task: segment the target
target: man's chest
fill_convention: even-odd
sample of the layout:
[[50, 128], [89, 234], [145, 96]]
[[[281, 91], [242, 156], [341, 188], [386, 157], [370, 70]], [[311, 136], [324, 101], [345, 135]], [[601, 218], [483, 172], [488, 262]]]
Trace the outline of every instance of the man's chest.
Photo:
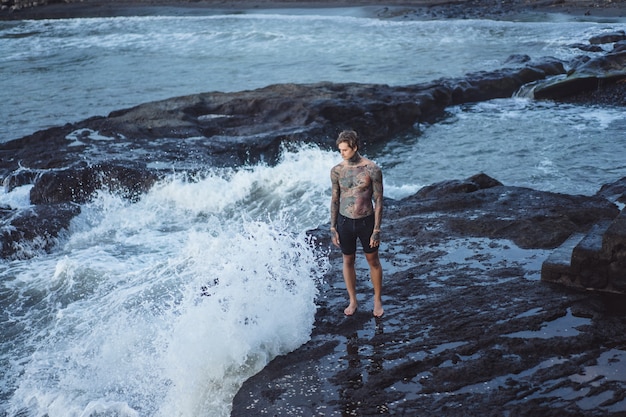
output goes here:
[[370, 188], [371, 184], [371, 178], [366, 166], [359, 166], [357, 167], [347, 167], [343, 169], [339, 178], [339, 184], [342, 189], [358, 189], [365, 190]]

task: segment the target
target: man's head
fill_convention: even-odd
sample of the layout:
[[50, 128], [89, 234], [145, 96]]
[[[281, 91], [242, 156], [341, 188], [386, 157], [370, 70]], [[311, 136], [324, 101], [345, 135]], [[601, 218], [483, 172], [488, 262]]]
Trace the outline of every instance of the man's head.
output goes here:
[[343, 159], [348, 161], [353, 159], [357, 155], [359, 144], [357, 133], [354, 131], [344, 131], [340, 133], [336, 142], [338, 148], [341, 154]]
[[342, 143], [346, 143], [351, 150], [358, 150], [359, 146], [359, 140], [358, 136], [356, 132], [352, 130], [345, 130], [340, 133], [336, 141], [336, 145], [338, 146]]

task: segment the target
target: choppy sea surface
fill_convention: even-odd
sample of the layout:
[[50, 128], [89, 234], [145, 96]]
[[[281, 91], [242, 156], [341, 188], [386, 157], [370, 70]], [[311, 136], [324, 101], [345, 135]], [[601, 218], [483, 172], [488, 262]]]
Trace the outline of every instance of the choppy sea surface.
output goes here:
[[[328, 266], [327, 254], [311, 249], [304, 231], [328, 222], [329, 170], [340, 159], [334, 151], [304, 146], [286, 151], [277, 166], [250, 166], [237, 169], [206, 169], [195, 178], [173, 174], [133, 205], [105, 192], [86, 205], [51, 254], [37, 253], [34, 248], [22, 247], [29, 260], [0, 261], [0, 416], [228, 416], [232, 398], [242, 382], [276, 356], [306, 343], [313, 325], [318, 284]], [[583, 21], [548, 15], [524, 21], [460, 20], [437, 21], [381, 20], [358, 13], [321, 11], [167, 17], [163, 16], [0, 22], [0, 104], [3, 116], [0, 141], [8, 141], [42, 129], [150, 101], [199, 92], [247, 90], [275, 83], [352, 82], [406, 85], [508, 66], [507, 59], [513, 54], [568, 59], [581, 53], [571, 46], [599, 33], [624, 29], [624, 21]], [[386, 196], [400, 199], [433, 182], [466, 177], [482, 171], [507, 184], [575, 194], [593, 194], [604, 184], [626, 176], [626, 112], [621, 108], [558, 104], [515, 97], [449, 108], [449, 117], [437, 124], [420, 126], [420, 133], [363, 152], [383, 167]], [[28, 186], [0, 194], [0, 206], [29, 209]]]

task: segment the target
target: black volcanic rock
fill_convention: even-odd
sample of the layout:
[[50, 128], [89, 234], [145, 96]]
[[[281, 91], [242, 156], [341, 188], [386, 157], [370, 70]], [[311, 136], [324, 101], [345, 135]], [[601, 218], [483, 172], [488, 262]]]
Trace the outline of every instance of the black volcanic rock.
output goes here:
[[[387, 211], [386, 217], [393, 220], [392, 229], [402, 230], [404, 234], [419, 235], [423, 228], [434, 229], [448, 236], [468, 237], [472, 236], [511, 240], [520, 248], [539, 248], [548, 249], [557, 247], [574, 232], [586, 231], [600, 220], [615, 218], [619, 212], [618, 208], [608, 200], [600, 196], [582, 196], [538, 191], [521, 187], [504, 186], [497, 181], [482, 173], [466, 180], [447, 181], [425, 187], [413, 195], [391, 205], [395, 210]], [[419, 213], [429, 213], [428, 226], [411, 221]]]
[[[28, 258], [50, 251], [57, 245], [60, 238], [69, 226], [71, 219], [80, 213], [80, 208], [77, 204], [64, 203], [60, 204], [38, 205], [24, 210], [0, 209], [0, 224], [4, 224], [0, 229], [0, 255], [3, 259]], [[3, 226], [10, 223], [10, 227]]]
[[[623, 51], [617, 50], [598, 57], [587, 60], [581, 63], [568, 72], [567, 77], [561, 79], [557, 79], [541, 83], [534, 89], [534, 97], [537, 99], [566, 99], [570, 97], [594, 92], [601, 89], [611, 90], [615, 87], [620, 88], [626, 81], [626, 51]], [[626, 102], [620, 102], [621, 106]]]
[[96, 191], [102, 189], [108, 189], [124, 198], [134, 201], [151, 188], [158, 178], [154, 173], [146, 169], [139, 169], [130, 167], [107, 164], [97, 164], [93, 166], [78, 168], [71, 168], [60, 170], [47, 171], [39, 175], [30, 193], [30, 200], [32, 204], [53, 204], [65, 202], [84, 203], [90, 200]]
[[622, 30], [608, 33], [604, 33], [597, 35], [593, 36], [589, 39], [589, 43], [593, 45], [597, 45], [604, 44], [613, 43], [621, 41], [626, 40], [626, 32]]
[[[438, 120], [447, 106], [510, 96], [524, 84], [564, 72], [563, 63], [547, 58], [521, 67], [474, 73], [459, 79], [442, 79], [431, 83], [403, 86], [322, 83], [301, 85], [289, 84], [274, 85], [255, 90], [230, 93], [211, 92], [167, 99], [113, 112], [107, 117], [95, 117], [76, 123], [37, 132], [24, 138], [0, 144], [0, 175], [6, 177], [21, 166], [30, 170], [73, 167], [82, 160], [81, 155], [88, 154], [92, 163], [117, 161], [158, 162], [189, 169], [191, 165], [232, 166], [263, 161], [272, 163], [278, 156], [281, 144], [288, 142], [312, 142], [331, 147], [338, 131], [348, 128], [367, 131], [370, 142], [386, 141], [396, 135], [411, 129], [418, 123]], [[132, 149], [142, 149], [141, 159], [133, 155]], [[103, 135], [110, 140], [97, 140]]]
[[[327, 228], [312, 232], [321, 248], [331, 251], [331, 267], [321, 288], [312, 339], [294, 352], [276, 358], [244, 384], [234, 399], [231, 416], [354, 415], [363, 416], [386, 415], [482, 417], [486, 415], [545, 416], [619, 416], [626, 397], [626, 381], [611, 378], [609, 361], [615, 358], [616, 366], [624, 366], [614, 348], [626, 344], [626, 321], [623, 308], [626, 297], [578, 292], [539, 282], [536, 260], [545, 258], [545, 248], [555, 246], [572, 233], [589, 230], [595, 223], [615, 218], [620, 211], [609, 201], [599, 197], [569, 196], [504, 185], [483, 174], [464, 180], [447, 181], [426, 187], [415, 195], [397, 202], [387, 201], [380, 256], [384, 266], [384, 293], [385, 315], [381, 320], [372, 317], [371, 289], [367, 269], [357, 270], [360, 309], [352, 318], [342, 315], [347, 299], [341, 276], [341, 255], [330, 247]], [[588, 407], [597, 403], [597, 398], [608, 399], [591, 414]], [[593, 378], [584, 377], [596, 365]], [[527, 249], [522, 254], [514, 242]]]

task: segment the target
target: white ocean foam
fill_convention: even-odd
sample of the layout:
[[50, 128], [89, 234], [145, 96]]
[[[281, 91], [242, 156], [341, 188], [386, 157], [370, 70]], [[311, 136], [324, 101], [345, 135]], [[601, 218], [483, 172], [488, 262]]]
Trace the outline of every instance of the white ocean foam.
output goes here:
[[[5, 374], [3, 382], [17, 385], [7, 411], [29, 415], [80, 416], [95, 412], [119, 416], [155, 415], [160, 416], [229, 415], [231, 400], [240, 384], [278, 354], [293, 350], [308, 340], [316, 308], [317, 285], [327, 267], [327, 258], [305, 234], [305, 223], [296, 228], [292, 215], [309, 203], [326, 219], [328, 172], [335, 156], [312, 147], [302, 147], [298, 153], [287, 153], [277, 167], [258, 166], [184, 181], [175, 176], [158, 185], [134, 205], [107, 193], [100, 193], [94, 202], [83, 206], [82, 212], [72, 223], [71, 235], [58, 253], [16, 263], [3, 273], [17, 277], [7, 284], [28, 303], [30, 291], [39, 291], [41, 300], [29, 308], [20, 320], [28, 326], [21, 336], [21, 350], [12, 352], [16, 366]], [[272, 193], [271, 199], [288, 198], [291, 192], [293, 198], [262, 214], [255, 196]]]
[[399, 200], [406, 197], [413, 195], [423, 187], [423, 185], [413, 184], [403, 184], [399, 185], [389, 184], [385, 180], [384, 187], [384, 192], [385, 196], [394, 199]]
[[602, 130], [610, 128], [612, 124], [618, 121], [623, 121], [624, 119], [623, 109], [619, 108], [613, 110], [604, 108], [597, 107], [588, 109], [580, 114], [581, 119], [586, 122], [582, 128], [584, 129], [594, 125], [598, 126]]
[[94, 141], [112, 141], [116, 139], [109, 136], [103, 135], [98, 132], [91, 129], [83, 128], [74, 131], [66, 135], [66, 139], [73, 142], [70, 146], [76, 146], [80, 144], [84, 144], [81, 140], [88, 139]]
[[4, 206], [8, 207], [12, 209], [22, 209], [27, 208], [31, 206], [30, 199], [30, 192], [33, 186], [32, 184], [28, 184], [14, 188], [9, 192], [4, 191], [0, 193], [0, 207]]

